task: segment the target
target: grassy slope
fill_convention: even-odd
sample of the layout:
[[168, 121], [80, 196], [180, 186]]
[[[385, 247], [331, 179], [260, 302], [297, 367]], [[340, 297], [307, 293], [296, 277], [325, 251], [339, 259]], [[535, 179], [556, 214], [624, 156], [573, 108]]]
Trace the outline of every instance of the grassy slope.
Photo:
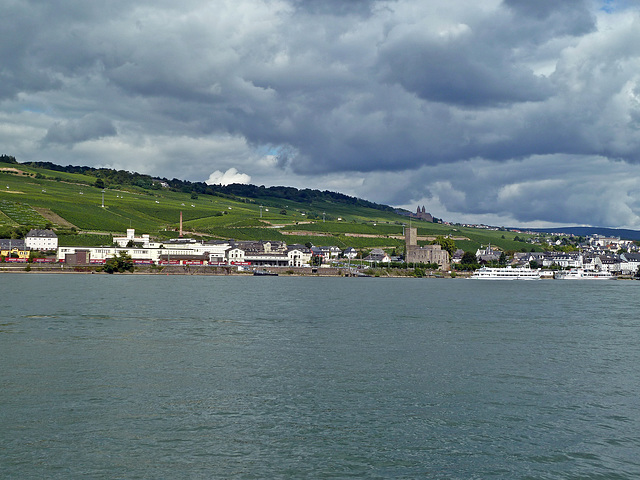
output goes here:
[[[0, 226], [23, 224], [43, 227], [48, 221], [30, 207], [48, 209], [83, 231], [109, 233], [122, 233], [128, 228], [135, 228], [137, 232], [164, 235], [165, 229], [177, 229], [181, 210], [184, 229], [212, 237], [254, 240], [282, 240], [290, 244], [310, 242], [321, 245], [333, 244], [344, 248], [348, 246], [359, 248], [386, 247], [390, 249], [402, 246], [403, 240], [391, 237], [402, 235], [403, 226], [410, 219], [390, 212], [332, 202], [299, 203], [281, 199], [248, 199], [244, 201], [203, 195], [193, 201], [189, 194], [160, 190], [145, 190], [135, 187], [127, 187], [120, 190], [107, 189], [104, 194], [105, 208], [101, 208], [102, 190], [86, 184], [96, 180], [92, 177], [14, 165], [10, 165], [31, 174], [39, 173], [43, 178], [16, 175], [0, 172]], [[467, 251], [489, 243], [505, 249], [519, 250], [530, 245], [512, 241], [516, 234], [412, 221], [420, 236], [451, 235], [455, 237], [464, 237], [469, 240], [456, 240], [457, 245]], [[324, 213], [326, 221], [321, 221]]]

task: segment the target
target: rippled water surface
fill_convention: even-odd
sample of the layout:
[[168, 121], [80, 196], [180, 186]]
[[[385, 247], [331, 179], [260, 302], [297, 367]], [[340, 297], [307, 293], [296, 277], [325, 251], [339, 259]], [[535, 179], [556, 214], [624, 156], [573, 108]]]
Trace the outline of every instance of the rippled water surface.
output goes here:
[[0, 478], [240, 478], [245, 479], [354, 478], [515, 479], [640, 479], [640, 282], [620, 282], [481, 282], [464, 280], [424, 279], [58, 275], [0, 274]]

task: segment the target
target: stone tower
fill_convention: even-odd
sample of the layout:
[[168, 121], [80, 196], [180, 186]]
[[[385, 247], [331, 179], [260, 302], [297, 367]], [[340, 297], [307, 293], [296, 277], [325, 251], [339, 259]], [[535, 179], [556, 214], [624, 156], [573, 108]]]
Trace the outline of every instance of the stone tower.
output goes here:
[[408, 263], [437, 263], [444, 270], [448, 270], [450, 261], [448, 252], [446, 250], [442, 250], [441, 246], [437, 244], [420, 247], [417, 244], [417, 227], [407, 227], [405, 230], [405, 240], [406, 250], [405, 261]]
[[417, 228], [415, 227], [405, 227], [405, 243], [407, 251], [412, 247], [418, 246], [417, 245]]

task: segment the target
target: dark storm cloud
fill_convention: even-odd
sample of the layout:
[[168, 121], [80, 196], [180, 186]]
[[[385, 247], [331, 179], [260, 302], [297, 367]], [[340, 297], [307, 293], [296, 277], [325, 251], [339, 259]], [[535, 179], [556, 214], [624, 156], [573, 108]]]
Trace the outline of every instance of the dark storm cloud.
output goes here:
[[[0, 140], [20, 159], [74, 161], [112, 166], [128, 158], [128, 168], [171, 177], [186, 174], [196, 181], [233, 168], [260, 183], [312, 182], [319, 177], [353, 194], [400, 205], [431, 198], [450, 212], [487, 214], [490, 210], [515, 218], [557, 218], [560, 211], [584, 213], [578, 201], [554, 208], [547, 175], [529, 169], [532, 159], [551, 158], [578, 166], [582, 158], [602, 158], [608, 161], [640, 162], [640, 22], [637, 9], [607, 7], [608, 14], [591, 1], [510, 0], [431, 2], [412, 0], [354, 0], [350, 1], [272, 0], [59, 2], [8, 2], [0, 19]], [[546, 198], [535, 202], [525, 192], [536, 190], [512, 178], [499, 182], [461, 182], [461, 165], [495, 172], [506, 165], [515, 176], [520, 168], [539, 181]], [[438, 182], [415, 173], [438, 171]], [[578, 182], [565, 185], [565, 189], [582, 192]], [[526, 211], [517, 207], [523, 201], [533, 206]], [[624, 204], [634, 208], [629, 194]]]
[[116, 130], [111, 121], [96, 115], [88, 115], [80, 119], [63, 122], [57, 122], [49, 128], [46, 135], [43, 139], [43, 144], [59, 144], [71, 146], [76, 143], [116, 135]]
[[34, 92], [52, 89], [61, 86], [53, 77], [52, 72], [40, 65], [39, 59], [31, 54], [33, 47], [32, 43], [33, 33], [39, 28], [41, 16], [37, 12], [33, 12], [27, 3], [13, 2], [8, 6], [3, 8], [0, 21], [0, 101], [13, 97], [21, 92]]
[[555, 93], [550, 79], [535, 75], [528, 63], [532, 48], [559, 35], [582, 35], [594, 30], [594, 20], [583, 1], [531, 1], [512, 0], [504, 2], [509, 11], [497, 11], [494, 15], [476, 19], [469, 18], [467, 23], [460, 23], [453, 28], [436, 30], [420, 23], [394, 26], [381, 47], [379, 62], [384, 79], [397, 83], [423, 99], [472, 107], [544, 100]]
[[595, 26], [594, 18], [589, 9], [589, 2], [586, 0], [565, 0], [561, 1], [553, 0], [538, 0], [534, 1], [524, 0], [504, 0], [504, 4], [515, 12], [516, 14], [533, 19], [540, 22], [552, 22], [552, 27], [558, 31], [565, 31], [569, 34], [574, 35], [579, 35], [587, 33], [593, 30]]
[[377, 3], [377, 0], [324, 0], [320, 1], [314, 0], [293, 0], [293, 4], [297, 9], [306, 11], [310, 13], [317, 13], [335, 15], [354, 14], [370, 14], [372, 7]]
[[422, 41], [410, 35], [385, 46], [380, 57], [382, 74], [386, 80], [400, 84], [408, 91], [415, 93], [422, 99], [462, 106], [488, 106], [507, 103], [544, 100], [553, 93], [549, 80], [536, 77], [531, 70], [525, 67], [512, 64], [507, 52], [500, 52], [492, 47], [484, 48], [478, 46], [477, 39], [470, 35], [453, 42], [444, 42]]

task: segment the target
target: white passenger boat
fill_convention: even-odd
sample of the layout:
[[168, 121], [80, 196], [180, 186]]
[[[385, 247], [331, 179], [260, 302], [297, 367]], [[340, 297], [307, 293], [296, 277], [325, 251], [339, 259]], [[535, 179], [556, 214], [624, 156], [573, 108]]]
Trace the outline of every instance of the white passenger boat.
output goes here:
[[514, 268], [509, 266], [503, 268], [483, 267], [475, 271], [470, 278], [472, 279], [495, 280], [540, 280], [540, 269], [532, 269], [528, 267], [522, 267]]
[[609, 272], [603, 271], [589, 270], [582, 268], [573, 268], [566, 271], [559, 271], [554, 274], [554, 279], [567, 280], [609, 280], [617, 278]]

